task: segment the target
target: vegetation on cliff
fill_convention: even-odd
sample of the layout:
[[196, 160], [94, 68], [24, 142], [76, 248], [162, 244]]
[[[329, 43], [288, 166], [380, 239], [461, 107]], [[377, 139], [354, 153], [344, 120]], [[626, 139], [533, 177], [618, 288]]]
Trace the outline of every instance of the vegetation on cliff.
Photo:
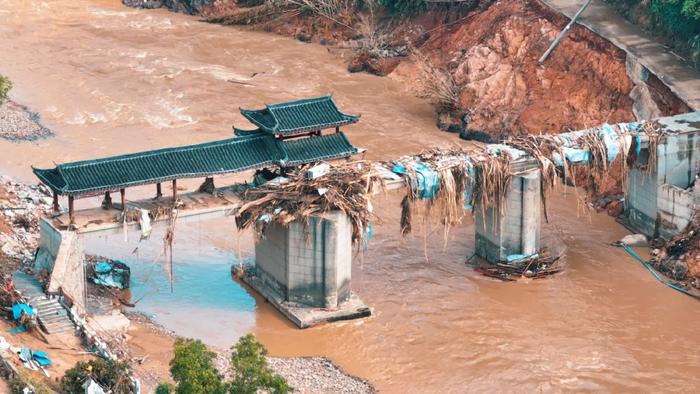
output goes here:
[[696, 67], [700, 67], [700, 0], [605, 0], [617, 8], [625, 17], [647, 29], [653, 34], [665, 38], [679, 50], [687, 55]]

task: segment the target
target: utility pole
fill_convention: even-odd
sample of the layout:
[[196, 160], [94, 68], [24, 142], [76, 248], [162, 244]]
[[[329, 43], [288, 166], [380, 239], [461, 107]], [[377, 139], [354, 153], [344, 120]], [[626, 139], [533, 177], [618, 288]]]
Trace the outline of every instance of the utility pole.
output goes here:
[[568, 32], [571, 28], [571, 27], [582, 13], [588, 6], [592, 0], [587, 0], [577, 12], [571, 20], [558, 35], [556, 38], [547, 50], [541, 57], [538, 61], [539, 64], [543, 64], [548, 57], [555, 48]]

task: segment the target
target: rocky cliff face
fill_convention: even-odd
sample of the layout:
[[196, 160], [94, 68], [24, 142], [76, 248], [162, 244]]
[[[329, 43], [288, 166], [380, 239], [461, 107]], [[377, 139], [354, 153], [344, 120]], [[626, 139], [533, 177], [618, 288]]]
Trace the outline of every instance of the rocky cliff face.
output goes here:
[[152, 9], [163, 7], [175, 12], [180, 12], [192, 15], [199, 15], [206, 16], [219, 15], [235, 8], [235, 0], [122, 0], [123, 4], [130, 7]]

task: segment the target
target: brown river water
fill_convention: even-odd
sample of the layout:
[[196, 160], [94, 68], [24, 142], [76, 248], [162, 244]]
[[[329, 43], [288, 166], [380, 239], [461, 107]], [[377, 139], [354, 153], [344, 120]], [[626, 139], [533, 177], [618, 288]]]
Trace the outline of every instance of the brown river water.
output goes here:
[[[584, 391], [695, 391], [700, 384], [700, 303], [660, 285], [637, 263], [620, 250], [606, 245], [628, 232], [604, 214], [578, 218], [573, 193], [551, 197], [549, 230], [568, 247], [568, 270], [545, 280], [502, 283], [483, 278], [464, 263], [473, 250], [474, 229], [470, 218], [452, 231], [446, 247], [440, 231], [400, 238], [398, 230], [399, 196], [380, 197], [375, 205], [383, 222], [374, 225], [374, 239], [353, 266], [353, 288], [376, 313], [369, 319], [332, 324], [298, 331], [272, 308], [228, 278], [228, 268], [240, 257], [251, 258], [251, 234], [237, 235], [230, 219], [181, 225], [177, 230], [175, 252], [175, 293], [170, 294], [159, 260], [158, 230], [152, 243], [124, 244], [107, 237], [88, 241], [90, 251], [135, 261], [135, 298], [140, 298], [139, 307], [179, 334], [201, 338], [213, 345], [227, 346], [248, 330], [254, 332], [275, 356], [323, 355], [331, 358], [349, 372], [368, 379], [383, 392]], [[147, 11], [124, 8], [118, 1], [60, 0], [44, 1], [0, 0], [0, 71], [16, 83], [11, 97], [37, 111], [57, 136], [43, 141], [15, 144], [0, 140], [0, 171], [33, 182], [30, 167], [229, 137], [232, 122], [246, 127], [237, 107], [256, 107], [265, 103], [333, 92], [344, 111], [363, 114], [360, 123], [346, 129], [353, 143], [369, 149], [368, 158], [390, 158], [432, 147], [459, 143], [455, 136], [437, 131], [430, 105], [414, 97], [395, 79], [348, 73], [340, 56], [321, 47], [277, 36], [200, 23], [196, 18], [160, 10]], [[86, 199], [80, 205], [95, 205], [97, 199]]]

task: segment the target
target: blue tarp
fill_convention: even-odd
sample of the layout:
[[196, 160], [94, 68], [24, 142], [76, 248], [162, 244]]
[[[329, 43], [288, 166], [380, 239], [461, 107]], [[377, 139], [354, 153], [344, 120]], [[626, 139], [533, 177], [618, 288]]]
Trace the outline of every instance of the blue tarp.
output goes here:
[[18, 355], [20, 360], [25, 363], [30, 360], [34, 360], [35, 362], [41, 366], [46, 366], [52, 364], [52, 362], [49, 357], [47, 353], [40, 351], [33, 351], [27, 347], [22, 347]]
[[43, 366], [50, 365], [52, 362], [49, 358], [47, 354], [45, 352], [37, 351], [33, 351], [32, 353], [32, 357], [39, 365]]
[[92, 279], [95, 284], [102, 285], [108, 287], [123, 289], [129, 287], [130, 269], [124, 263], [97, 262], [95, 265], [95, 277]]
[[417, 179], [413, 179], [407, 172], [405, 166], [399, 163], [392, 168], [392, 172], [402, 175], [408, 176], [413, 188], [416, 193], [416, 197], [420, 199], [433, 199], [439, 187], [439, 174], [421, 162], [417, 162], [414, 169]]
[[17, 303], [19, 304], [14, 304], [12, 308], [13, 318], [15, 320], [19, 320], [22, 315], [22, 312], [26, 313], [29, 317], [32, 317], [36, 315], [36, 311], [30, 306], [26, 304], [22, 303]]

